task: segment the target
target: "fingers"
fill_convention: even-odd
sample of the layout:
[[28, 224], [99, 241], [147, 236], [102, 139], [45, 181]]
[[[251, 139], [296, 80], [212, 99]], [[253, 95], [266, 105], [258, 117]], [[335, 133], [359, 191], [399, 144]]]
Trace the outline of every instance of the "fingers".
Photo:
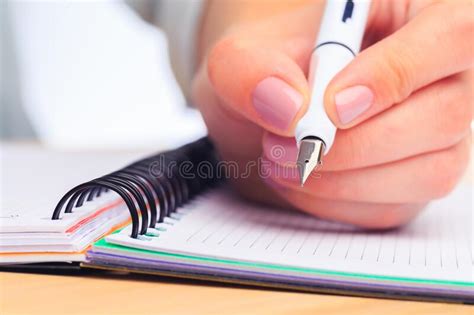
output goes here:
[[[470, 126], [472, 119], [472, 76], [463, 75], [454, 76], [437, 82], [420, 90], [399, 105], [361, 124], [346, 130], [339, 130], [332, 148], [325, 158], [321, 171], [331, 171], [355, 169], [392, 162], [424, 153], [448, 148], [458, 142], [470, 132]], [[296, 144], [293, 139], [269, 134], [263, 138], [263, 148], [266, 156], [274, 162], [282, 165], [295, 166], [297, 153]], [[283, 148], [285, 152], [279, 155], [272, 154], [273, 148]]]
[[263, 163], [262, 176], [271, 178], [275, 182], [290, 189], [304, 192], [318, 198], [349, 201], [383, 203], [420, 203], [445, 196], [453, 189], [465, 170], [469, 161], [471, 139], [470, 135], [459, 143], [448, 149], [421, 155], [404, 160], [378, 166], [355, 170], [335, 172], [321, 172], [311, 175], [303, 187], [299, 186], [299, 174], [291, 168], [286, 168], [271, 162]]
[[[282, 135], [292, 135], [295, 123], [303, 114], [309, 97], [307, 82], [304, 72], [297, 63], [280, 49], [271, 43], [229, 37], [218, 43], [209, 54], [207, 70], [210, 81], [217, 95], [222, 100], [221, 104], [235, 114], [240, 115], [264, 128], [274, 133]], [[293, 49], [306, 54], [307, 46], [302, 42], [296, 41]]]
[[384, 229], [397, 227], [406, 223], [419, 213], [424, 207], [426, 203], [412, 204], [394, 204], [355, 202], [351, 202], [318, 198], [304, 192], [285, 188], [275, 183], [269, 185], [284, 199], [293, 207], [324, 219], [337, 221], [356, 225], [362, 227], [372, 229]]
[[193, 80], [192, 89], [192, 95], [194, 102], [198, 107], [207, 126], [209, 136], [215, 144], [220, 156], [225, 160], [239, 161], [250, 161], [258, 158], [261, 151], [261, 142], [262, 132], [261, 128], [242, 116], [237, 114], [232, 115], [230, 111], [226, 110], [220, 99], [215, 95], [214, 90], [209, 81], [206, 68], [202, 66]]
[[447, 76], [466, 70], [473, 64], [472, 45], [472, 39], [474, 35], [474, 23], [472, 3], [449, 2], [431, 5], [421, 10], [411, 21], [394, 33], [363, 51], [343, 70], [335, 77], [326, 91], [325, 99], [326, 111], [337, 127], [342, 128], [349, 128], [402, 101], [413, 92], [420, 88]]

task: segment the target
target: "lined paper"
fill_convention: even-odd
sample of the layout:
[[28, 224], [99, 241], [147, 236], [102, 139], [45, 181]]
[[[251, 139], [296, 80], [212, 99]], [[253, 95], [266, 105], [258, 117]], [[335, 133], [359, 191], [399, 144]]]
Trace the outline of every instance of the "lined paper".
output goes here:
[[472, 236], [473, 222], [471, 193], [468, 188], [460, 188], [448, 198], [433, 203], [412, 222], [403, 228], [379, 233], [365, 231], [352, 226], [320, 220], [302, 212], [265, 208], [241, 201], [230, 193], [222, 190], [202, 196], [186, 208], [187, 214], [167, 230], [157, 237], [144, 237], [138, 240], [132, 239], [128, 236], [128, 229], [106, 238], [108, 242], [150, 250], [189, 254], [197, 256], [307, 268], [315, 268], [340, 271], [403, 277], [473, 282], [473, 245]]

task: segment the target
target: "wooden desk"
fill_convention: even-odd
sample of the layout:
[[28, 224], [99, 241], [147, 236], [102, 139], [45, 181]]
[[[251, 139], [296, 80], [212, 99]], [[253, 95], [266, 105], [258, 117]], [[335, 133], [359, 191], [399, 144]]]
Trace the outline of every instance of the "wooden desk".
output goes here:
[[11, 273], [1, 272], [0, 277], [0, 314], [169, 314], [334, 314], [382, 314], [387, 315], [412, 314], [449, 315], [460, 314], [474, 314], [474, 307], [461, 305], [348, 297], [257, 289], [214, 284], [209, 284], [152, 276], [119, 275], [105, 276], [84, 275], [80, 276], [69, 276]]

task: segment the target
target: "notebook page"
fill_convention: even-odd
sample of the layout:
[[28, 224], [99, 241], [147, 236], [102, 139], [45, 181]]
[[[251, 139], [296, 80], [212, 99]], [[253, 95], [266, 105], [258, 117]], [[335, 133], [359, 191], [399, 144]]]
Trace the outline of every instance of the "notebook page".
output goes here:
[[71, 188], [80, 183], [105, 174], [125, 165], [142, 156], [144, 152], [130, 153], [96, 153], [61, 152], [49, 150], [33, 145], [15, 145], [1, 144], [0, 149], [0, 232], [10, 232], [47, 231], [57, 232], [64, 231], [75, 223], [94, 212], [102, 206], [106, 205], [118, 198], [112, 193], [99, 199], [97, 203], [85, 203], [83, 207], [77, 208], [74, 213], [63, 216], [62, 220], [50, 220], [54, 208], [61, 197]]
[[[319, 220], [303, 213], [265, 208], [243, 202], [225, 190], [211, 192], [195, 201], [184, 210], [189, 212], [157, 237], [143, 237], [137, 240], [129, 237], [127, 229], [106, 238], [107, 242], [153, 251], [182, 254], [198, 257], [212, 258], [204, 260], [193, 260], [194, 264], [211, 264], [226, 261], [236, 261], [256, 263], [255, 268], [265, 269], [267, 265], [277, 265], [289, 267], [294, 269], [275, 269], [268, 271], [277, 273], [298, 272], [298, 267], [302, 270], [319, 269], [351, 273], [443, 281], [457, 281], [473, 284], [473, 224], [471, 187], [460, 187], [447, 198], [434, 202], [411, 223], [400, 229], [379, 233], [362, 231], [350, 226]], [[232, 268], [240, 268], [234, 264]]]

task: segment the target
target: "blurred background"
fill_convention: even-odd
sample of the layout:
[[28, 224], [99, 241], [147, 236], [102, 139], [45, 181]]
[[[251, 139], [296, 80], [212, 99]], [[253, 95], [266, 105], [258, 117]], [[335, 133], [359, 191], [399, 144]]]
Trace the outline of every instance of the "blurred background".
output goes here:
[[191, 107], [188, 100], [190, 80], [194, 67], [194, 45], [199, 26], [202, 3], [197, 0], [157, 0], [61, 1], [29, 1], [1, 0], [0, 5], [0, 70], [0, 139], [4, 141], [22, 140], [38, 141], [47, 146], [62, 149], [128, 149], [175, 146], [197, 138], [205, 134], [205, 127], [198, 112]]

